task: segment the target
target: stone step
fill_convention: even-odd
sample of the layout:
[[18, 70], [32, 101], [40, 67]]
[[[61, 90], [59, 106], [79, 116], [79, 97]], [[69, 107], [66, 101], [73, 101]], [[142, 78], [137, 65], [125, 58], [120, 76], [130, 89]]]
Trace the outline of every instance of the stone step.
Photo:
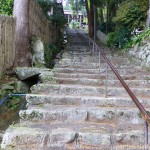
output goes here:
[[[43, 75], [45, 76], [40, 76], [40, 81], [43, 83], [52, 83], [67, 84], [79, 84], [84, 85], [99, 86], [104, 86], [106, 82], [105, 80], [97, 79], [80, 78], [65, 78], [53, 77], [47, 78], [47, 76]], [[125, 80], [126, 84], [130, 87], [150, 87], [150, 80]], [[108, 85], [109, 86], [122, 86], [122, 85], [119, 80], [109, 80], [107, 81]]]
[[[94, 58], [91, 56], [86, 56], [82, 57], [84, 56], [80, 57], [79, 56], [77, 57], [73, 57], [73, 56], [70, 58], [63, 58], [62, 57], [61, 62], [65, 63], [69, 63], [74, 62], [74, 63], [78, 62], [82, 63], [80, 62], [89, 64], [92, 63], [98, 63], [99, 61], [99, 57], [95, 58]], [[121, 58], [114, 58], [116, 59], [112, 58], [109, 58], [109, 59], [113, 64], [116, 63], [120, 64], [129, 65], [130, 64], [131, 66], [131, 64], [128, 58], [124, 58], [120, 59]], [[105, 61], [102, 57], [101, 62], [101, 63], [105, 63]]]
[[[98, 69], [99, 67], [99, 63], [88, 63], [90, 64], [79, 62], [74, 62], [72, 63], [68, 62], [70, 63], [65, 63], [61, 61], [59, 62], [55, 65], [55, 68], [68, 68], [66, 67], [71, 68], [71, 67], [74, 68], [91, 69]], [[141, 69], [141, 67], [136, 67], [132, 68], [134, 67], [130, 65], [131, 66], [124, 64], [123, 65], [116, 63], [118, 64], [114, 64], [114, 67], [117, 69], [121, 69], [119, 68], [126, 69], [130, 68], [135, 69], [133, 68]], [[100, 66], [101, 69], [105, 69], [106, 67], [106, 63], [101, 63]]]
[[115, 112], [114, 108], [100, 108], [90, 107], [84, 108], [86, 107], [68, 106], [62, 106], [64, 107], [58, 106], [53, 106], [53, 107], [47, 104], [48, 105], [42, 105], [42, 107], [41, 108], [39, 104], [39, 107], [33, 107], [35, 106], [30, 107], [26, 110], [21, 110], [19, 113], [20, 116], [22, 120], [27, 121], [25, 120], [35, 121], [33, 122], [37, 121], [50, 123], [54, 122], [67, 123], [83, 123], [87, 122], [96, 123], [107, 123], [112, 124], [115, 120]]
[[[76, 68], [66, 67], [68, 68], [56, 68], [52, 71], [55, 73], [55, 72], [60, 73], [80, 73], [95, 74], [99, 74], [99, 72], [101, 73], [105, 73], [106, 71], [106, 69], [99, 69], [101, 70], [97, 69], [92, 69], [94, 68], [90, 69]], [[142, 72], [139, 70], [137, 70], [132, 68], [129, 68], [125, 69], [115, 69], [117, 70], [119, 74], [124, 74], [129, 75], [146, 73], [147, 72]], [[108, 70], [108, 74], [114, 74], [112, 70], [109, 68]]]
[[[105, 79], [106, 77], [106, 76], [103, 72], [103, 74], [101, 73], [99, 78], [99, 74], [95, 74], [79, 73], [66, 73], [54, 72], [54, 76], [56, 77], [63, 78], [87, 78], [91, 79], [89, 78], [96, 79]], [[147, 80], [149, 83], [150, 79], [150, 75], [148, 75], [137, 73], [138, 74], [133, 74], [127, 75], [129, 74], [125, 75], [127, 74], [121, 74], [121, 77], [125, 80]], [[108, 74], [108, 79], [115, 80], [117, 80], [117, 77], [113, 74]], [[48, 78], [48, 74], [52, 74], [50, 72], [46, 72], [45, 74]]]
[[[76, 124], [76, 125], [69, 124], [65, 125], [65, 127], [60, 125], [53, 128], [52, 129], [50, 125], [28, 125], [24, 126], [16, 126], [14, 127], [12, 126], [8, 128], [4, 136], [3, 141], [1, 147], [7, 149], [15, 148], [12, 150], [68, 150], [72, 149], [77, 150], [110, 150], [112, 147], [115, 148], [123, 146], [129, 146], [129, 144], [132, 146], [139, 146], [144, 145], [144, 134], [142, 130], [124, 131], [116, 132], [112, 132], [112, 128], [108, 126], [104, 126], [104, 125], [100, 127], [96, 125], [80, 125]], [[112, 141], [113, 143], [115, 145], [112, 145]], [[7, 143], [4, 142], [7, 141]]]
[[[33, 94], [58, 94], [75, 95], [83, 95], [96, 96], [100, 96], [100, 97], [105, 95], [105, 87], [101, 86], [102, 87], [97, 87], [78, 85], [70, 85], [58, 84], [60, 85], [54, 84], [38, 84], [31, 87], [31, 90]], [[108, 90], [107, 95], [110, 96], [117, 96], [119, 97], [124, 96], [128, 96], [127, 91], [126, 93], [125, 89], [116, 87], [108, 87]], [[136, 96], [139, 97], [137, 96], [143, 97], [141, 96], [148, 97], [150, 96], [150, 88], [131, 88], [131, 89]]]
[[[95, 107], [88, 106], [90, 107], [78, 106], [64, 106], [55, 105], [45, 104], [43, 105], [31, 106], [26, 110], [22, 110], [19, 112], [20, 118], [24, 121], [28, 121], [40, 122], [51, 123], [55, 122], [64, 123], [91, 123], [96, 123], [100, 125], [103, 124], [115, 124], [117, 128], [120, 128], [125, 124], [132, 127], [134, 125], [140, 125], [144, 124], [144, 121], [139, 110], [136, 108], [123, 108], [119, 107], [115, 108], [111, 107], [99, 107], [93, 106]], [[146, 110], [150, 111], [150, 107]]]
[[[82, 51], [78, 50], [66, 52], [63, 53], [62, 58], [66, 59], [70, 59], [74, 58], [75, 59], [79, 59], [79, 57], [82, 57], [83, 59], [86, 58], [92, 58], [94, 55], [95, 58], [99, 58], [99, 52], [94, 52], [94, 53], [89, 50], [85, 51], [85, 49], [80, 50]], [[124, 56], [113, 55], [109, 52], [110, 53], [104, 53], [105, 56], [110, 59], [115, 60], [121, 59], [125, 60], [129, 60], [129, 58]], [[104, 59], [102, 55], [101, 54], [101, 59]]]
[[[80, 106], [86, 106], [109, 107], [114, 107], [114, 108], [118, 107], [131, 108], [136, 107], [133, 101], [128, 97], [113, 97], [107, 98], [103, 97], [89, 96], [83, 96], [61, 95], [57, 95], [51, 94], [53, 95], [47, 95], [31, 94], [27, 94], [26, 96], [26, 100], [28, 103], [28, 105], [34, 105], [45, 104], [58, 105], [63, 105], [68, 106], [66, 105], [73, 106], [71, 105]], [[150, 102], [149, 98], [147, 99], [139, 97], [139, 100], [142, 105], [146, 108], [149, 108], [150, 106]]]

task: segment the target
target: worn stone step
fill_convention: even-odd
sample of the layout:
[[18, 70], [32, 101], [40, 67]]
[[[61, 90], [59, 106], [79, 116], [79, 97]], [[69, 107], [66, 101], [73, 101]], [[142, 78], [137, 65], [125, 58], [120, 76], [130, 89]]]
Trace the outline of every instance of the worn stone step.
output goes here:
[[[54, 72], [54, 76], [56, 77], [63, 78], [85, 78], [100, 79], [105, 79], [106, 77], [106, 76], [103, 72], [103, 74], [101, 73], [99, 78], [99, 74], [95, 74], [79, 73], [66, 73]], [[121, 77], [125, 80], [146, 80], [150, 81], [150, 75], [147, 75], [138, 73], [136, 74], [132, 74], [128, 75], [124, 74], [121, 74]], [[115, 80], [118, 78], [113, 74], [108, 74], [108, 79]], [[48, 78], [48, 74], [52, 74], [48, 72], [46, 72], [45, 74]]]
[[[137, 108], [131, 108], [133, 109], [127, 108], [123, 108], [119, 107], [115, 108], [111, 107], [99, 107], [95, 106], [93, 107], [89, 106], [85, 107], [81, 106], [61, 106], [57, 105], [44, 104], [45, 105], [31, 106], [27, 108], [29, 109], [25, 110], [20, 110], [19, 114], [22, 120], [26, 121], [26, 120], [43, 122], [43, 121], [47, 123], [57, 122], [64, 123], [84, 123], [89, 122], [93, 123], [106, 124], [115, 124], [119, 128], [126, 124], [129, 126], [137, 125], [141, 125], [145, 123], [140, 112]], [[150, 108], [147, 108], [147, 111], [150, 111]]]
[[[105, 94], [105, 87], [101, 86], [101, 87], [84, 86], [78, 85], [74, 85], [54, 84], [38, 84], [31, 87], [31, 90], [33, 94], [58, 94], [75, 95], [82, 95], [99, 96], [104, 96]], [[108, 87], [107, 95], [110, 96], [120, 96], [118, 97], [124, 96], [128, 96], [128, 95], [124, 88], [112, 87]], [[149, 97], [150, 95], [150, 88], [140, 88], [136, 87], [138, 88], [131, 88], [131, 89], [136, 96], [141, 96]]]
[[[105, 85], [106, 81], [101, 79], [94, 79], [90, 78], [92, 79], [84, 78], [66, 78], [52, 77], [48, 78], [48, 77], [44, 75], [42, 76], [41, 74], [40, 79], [40, 81], [43, 83], [52, 83], [67, 84], [79, 84], [84, 85], [99, 86]], [[126, 84], [130, 87], [150, 87], [150, 80], [125, 80]], [[119, 80], [109, 80], [107, 81], [108, 85], [109, 86], [122, 86], [122, 85]]]
[[[6, 133], [3, 139], [2, 148], [10, 149], [8, 148], [11, 146], [15, 148], [15, 150], [17, 149], [17, 148], [21, 150], [37, 150], [35, 149], [40, 150], [42, 149], [47, 150], [54, 150], [52, 149], [62, 150], [77, 149], [88, 149], [98, 148], [98, 149], [102, 150], [101, 148], [106, 146], [107, 150], [110, 148], [111, 144], [111, 137], [109, 132], [109, 128], [104, 126], [100, 127], [96, 126], [97, 125], [92, 126], [82, 125], [78, 125], [74, 126], [69, 124], [69, 126], [64, 127], [60, 125], [58, 126], [60, 127], [50, 128], [50, 125], [33, 125], [39, 127], [35, 127], [27, 125], [27, 127], [18, 126], [14, 127], [10, 126]], [[9, 141], [6, 140], [9, 138]], [[7, 141], [7, 143], [4, 142]], [[88, 146], [87, 148], [85, 147]]]
[[[72, 64], [81, 63], [86, 64], [84, 63], [88, 64], [93, 63], [91, 64], [95, 63], [98, 64], [99, 62], [99, 60], [97, 59], [89, 58], [91, 59], [88, 58], [84, 59], [78, 58], [80, 59], [75, 59], [71, 58], [73, 59], [63, 59], [59, 61], [61, 64]], [[119, 60], [121, 61], [117, 60], [111, 60], [111, 63], [114, 65], [120, 64], [121, 65], [131, 66], [131, 63], [127, 60], [123, 61]], [[107, 63], [106, 62], [105, 60], [101, 60], [102, 65], [103, 63]]]
[[[76, 68], [66, 67], [68, 68], [56, 68], [52, 71], [54, 72], [63, 73], [80, 73], [95, 74], [99, 74], [99, 72], [101, 73], [105, 73], [106, 71], [106, 69], [100, 69], [100, 71], [97, 67], [97, 69], [90, 69]], [[131, 68], [127, 68], [129, 69], [115, 69], [117, 70], [119, 74], [124, 74], [128, 75], [133, 74], [140, 74], [145, 73], [140, 71], [142, 70], [138, 70]], [[113, 74], [113, 72], [109, 67], [108, 71], [108, 75], [109, 73]]]
[[[80, 125], [76, 124], [76, 125], [69, 124], [65, 125], [65, 127], [61, 125], [57, 126], [55, 124], [55, 128], [53, 128], [49, 125], [45, 125], [41, 124], [35, 125], [37, 124], [31, 125], [27, 124], [24, 126], [16, 126], [14, 127], [12, 126], [8, 128], [4, 136], [3, 141], [1, 146], [6, 149], [13, 148], [15, 148], [12, 150], [42, 150], [40, 149], [49, 150], [54, 150], [52, 149], [59, 150], [67, 150], [71, 149], [78, 150], [96, 150], [94, 149], [103, 150], [110, 150], [112, 147], [115, 148], [123, 146], [130, 144], [132, 146], [137, 146], [144, 145], [144, 134], [142, 130], [121, 131], [117, 132], [113, 132], [112, 128], [108, 126], [102, 125], [104, 126], [90, 125]], [[7, 141], [7, 143], [4, 142]], [[113, 141], [113, 146], [112, 144]]]
[[[82, 62], [84, 63], [80, 62], [65, 63], [61, 61], [59, 62], [55, 65], [55, 68], [68, 68], [66, 67], [70, 68], [73, 67], [71, 68], [75, 68], [90, 69], [98, 69], [99, 67], [99, 63], [89, 63], [89, 64]], [[141, 67], [135, 67], [133, 68], [133, 66], [124, 64], [122, 65], [117, 63], [117, 64], [112, 65], [117, 69], [122, 68], [122, 69], [126, 69], [130, 68], [134, 69], [134, 68], [141, 69]], [[101, 63], [100, 66], [101, 69], [105, 69], [106, 67], [106, 63]]]
[[[128, 97], [113, 97], [107, 98], [103, 97], [89, 96], [83, 96], [61, 95], [53, 95], [55, 94], [50, 95], [28, 94], [26, 96], [26, 100], [28, 103], [28, 105], [36, 105], [43, 104], [45, 103], [53, 105], [66, 105], [72, 106], [70, 105], [81, 106], [86, 106], [84, 107], [90, 106], [107, 107], [114, 107], [114, 108], [118, 107], [131, 108], [136, 107], [133, 101]], [[140, 103], [146, 108], [149, 108], [150, 106], [150, 101], [148, 97], [148, 99], [140, 98], [139, 99]]]
[[19, 113], [20, 116], [22, 120], [43, 121], [50, 122], [48, 123], [54, 122], [71, 123], [89, 122], [96, 123], [113, 123], [115, 120], [115, 112], [114, 108], [101, 108], [101, 109], [93, 107], [86, 107], [88, 108], [83, 107], [71, 106], [72, 107], [66, 106], [62, 106], [64, 107], [59, 106], [55, 106], [51, 107], [47, 104], [48, 105], [43, 105], [42, 108], [34, 107], [33, 106], [28, 108], [27, 110], [21, 110]]

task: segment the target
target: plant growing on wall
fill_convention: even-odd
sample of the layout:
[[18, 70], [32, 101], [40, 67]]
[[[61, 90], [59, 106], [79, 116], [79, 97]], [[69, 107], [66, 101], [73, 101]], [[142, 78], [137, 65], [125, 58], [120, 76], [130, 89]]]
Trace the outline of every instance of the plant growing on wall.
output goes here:
[[13, 6], [14, 0], [1, 0], [0, 3], [0, 14], [12, 15], [13, 13]]
[[[58, 10], [57, 5], [56, 3], [52, 3], [51, 1], [47, 0], [37, 0], [40, 5], [40, 6], [42, 9], [47, 19], [53, 23], [54, 23], [60, 28], [64, 26], [67, 22], [67, 20], [64, 16], [64, 15], [57, 12], [58, 11], [57, 8]], [[50, 13], [52, 6], [53, 8], [54, 13], [50, 15], [49, 16], [49, 11]]]

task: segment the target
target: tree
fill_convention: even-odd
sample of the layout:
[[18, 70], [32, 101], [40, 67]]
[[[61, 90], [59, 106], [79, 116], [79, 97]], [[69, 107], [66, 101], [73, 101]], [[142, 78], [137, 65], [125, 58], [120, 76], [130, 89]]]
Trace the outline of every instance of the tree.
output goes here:
[[122, 48], [127, 45], [131, 45], [132, 41], [131, 39], [133, 35], [137, 36], [136, 34], [136, 30], [138, 29], [143, 30], [145, 27], [145, 21], [147, 16], [148, 4], [148, 0], [127, 0], [124, 1], [120, 0], [120, 1], [118, 0], [118, 9], [114, 18], [113, 16], [113, 21], [116, 25], [116, 27], [114, 31], [109, 34], [109, 38], [108, 43], [110, 45], [120, 46], [118, 47]]
[[15, 0], [14, 3], [14, 17], [16, 17], [16, 34], [15, 38], [16, 42], [16, 52], [15, 57], [14, 66], [30, 66], [31, 64], [31, 60], [30, 55], [31, 57], [31, 52], [29, 38], [29, 20], [28, 16], [29, 8], [29, 0]]
[[1, 0], [0, 3], [0, 14], [12, 15], [13, 11], [13, 6], [14, 0]]
[[117, 23], [122, 27], [129, 27], [127, 28], [133, 31], [134, 29], [141, 28], [141, 29], [144, 28], [145, 24], [146, 17], [147, 13], [146, 15], [148, 8], [148, 1], [146, 0], [131, 0], [133, 1], [129, 0], [127, 0], [123, 2], [119, 8], [117, 12], [116, 17], [115, 16], [113, 20], [116, 24]]
[[86, 12], [87, 12], [88, 24], [88, 32], [90, 37], [93, 37], [94, 35], [94, 1], [92, 0], [85, 0]]

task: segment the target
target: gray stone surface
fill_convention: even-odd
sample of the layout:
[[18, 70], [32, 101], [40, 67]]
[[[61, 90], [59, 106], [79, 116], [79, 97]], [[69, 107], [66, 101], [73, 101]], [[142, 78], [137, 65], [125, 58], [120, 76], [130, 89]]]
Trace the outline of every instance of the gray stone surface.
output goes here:
[[[108, 82], [108, 94], [106, 99], [105, 94], [105, 63], [103, 59], [102, 60], [100, 76], [99, 77], [98, 62], [98, 56], [92, 59], [88, 49], [82, 48], [75, 46], [71, 53], [65, 52], [62, 59], [53, 70], [42, 69], [36, 68], [34, 73], [31, 76], [27, 74], [23, 73], [22, 78], [25, 79], [38, 74], [41, 82], [31, 87], [32, 94], [26, 94], [27, 105], [27, 109], [19, 111], [20, 121], [19, 125], [12, 125], [5, 133], [1, 147], [8, 149], [10, 147], [15, 149], [12, 150], [105, 150], [116, 149], [120, 146], [135, 146], [137, 147], [144, 144], [144, 121], [141, 114], [134, 103], [118, 81], [114, 74], [109, 69]], [[149, 71], [143, 70], [142, 67], [131, 65], [128, 58], [115, 53], [113, 57], [106, 49], [105, 52], [107, 56], [115, 66], [126, 83], [128, 84], [133, 92], [146, 109], [146, 111], [150, 112], [150, 100], [149, 102], [150, 94], [150, 76]], [[149, 57], [150, 44], [143, 43], [140, 52], [137, 46], [131, 53], [134, 54], [138, 54], [134, 57], [139, 58], [139, 62], [143, 62], [144, 59]], [[83, 53], [83, 58], [81, 59], [80, 51], [87, 51], [87, 54]], [[68, 45], [67, 49], [69, 50], [73, 49], [72, 45]], [[78, 38], [76, 39], [70, 39], [76, 41]], [[136, 148], [132, 149], [133, 150], [137, 150]]]
[[38, 66], [44, 66], [45, 62], [44, 57], [44, 44], [39, 37], [38, 39], [37, 39], [33, 42], [32, 43], [33, 54], [32, 61], [33, 65]]
[[27, 67], [16, 67], [15, 70], [15, 72], [20, 80], [24, 80], [32, 77], [38, 75], [43, 72], [46, 71], [50, 70], [49, 69], [43, 68]]
[[17, 81], [16, 84], [16, 91], [19, 93], [28, 93], [29, 91], [29, 85], [24, 82], [20, 81]]
[[59, 144], [62, 143], [63, 144], [70, 143], [74, 142], [76, 134], [76, 132], [67, 128], [60, 128], [52, 130], [51, 135], [51, 142], [55, 144]]
[[42, 149], [43, 145], [44, 139], [46, 133], [45, 133], [39, 129], [37, 128], [33, 129], [35, 128], [22, 127], [12, 126], [14, 127], [9, 127], [6, 131], [6, 132], [3, 137], [3, 142], [2, 140], [1, 148], [3, 148], [7, 150], [7, 149], [20, 146], [26, 146], [24, 145], [29, 144], [31, 148], [32, 147], [41, 147]]
[[144, 40], [140, 45], [138, 44], [135, 45], [134, 48], [130, 49], [129, 53], [135, 62], [135, 63], [139, 63], [143, 66], [147, 68], [150, 68], [150, 47], [149, 40]]

